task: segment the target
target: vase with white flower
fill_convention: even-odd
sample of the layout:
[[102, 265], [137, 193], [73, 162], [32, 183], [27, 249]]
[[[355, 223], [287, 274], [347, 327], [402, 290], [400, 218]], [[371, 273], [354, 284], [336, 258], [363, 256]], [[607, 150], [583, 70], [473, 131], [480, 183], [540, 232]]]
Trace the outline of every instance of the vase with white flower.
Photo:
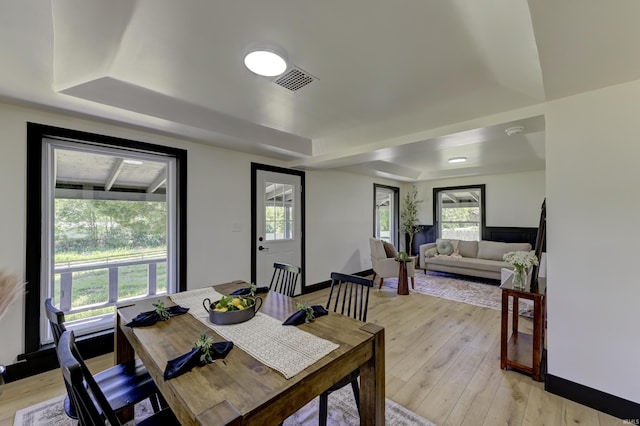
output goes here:
[[525, 289], [527, 278], [527, 270], [532, 267], [538, 265], [538, 260], [534, 253], [527, 251], [516, 251], [507, 253], [503, 256], [503, 260], [514, 267], [513, 283], [513, 287], [517, 289]]

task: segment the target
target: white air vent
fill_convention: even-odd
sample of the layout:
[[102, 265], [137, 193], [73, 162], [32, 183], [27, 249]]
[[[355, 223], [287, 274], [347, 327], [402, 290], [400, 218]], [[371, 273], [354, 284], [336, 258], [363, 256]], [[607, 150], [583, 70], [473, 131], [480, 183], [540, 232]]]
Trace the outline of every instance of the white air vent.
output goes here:
[[299, 68], [293, 67], [274, 81], [278, 85], [293, 92], [294, 92], [306, 86], [317, 79]]

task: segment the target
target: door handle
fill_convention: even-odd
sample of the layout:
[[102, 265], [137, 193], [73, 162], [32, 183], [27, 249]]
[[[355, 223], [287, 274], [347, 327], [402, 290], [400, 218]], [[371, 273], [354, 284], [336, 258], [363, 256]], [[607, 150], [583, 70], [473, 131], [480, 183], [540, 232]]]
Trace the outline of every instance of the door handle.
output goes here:
[[270, 249], [267, 247], [263, 247], [262, 245], [258, 247], [258, 250], [262, 251], [264, 250], [268, 251]]

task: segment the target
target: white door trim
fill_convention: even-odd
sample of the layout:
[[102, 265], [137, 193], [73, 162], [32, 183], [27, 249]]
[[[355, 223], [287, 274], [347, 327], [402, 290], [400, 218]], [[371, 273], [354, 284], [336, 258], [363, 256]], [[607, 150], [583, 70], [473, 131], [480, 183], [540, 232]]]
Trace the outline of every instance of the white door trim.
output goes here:
[[[301, 263], [295, 266], [300, 266], [302, 270], [299, 280], [301, 292], [306, 294], [305, 251], [305, 173], [306, 172], [302, 171], [251, 162], [251, 215], [252, 219], [251, 230], [251, 282], [256, 282], [257, 275], [258, 251], [259, 244], [257, 232], [258, 227], [257, 222], [259, 216], [257, 210], [256, 193], [259, 188], [257, 188], [258, 171], [264, 171], [298, 176], [300, 179], [300, 184], [299, 205], [301, 217], [299, 246]], [[263, 188], [260, 188], [261, 193]]]

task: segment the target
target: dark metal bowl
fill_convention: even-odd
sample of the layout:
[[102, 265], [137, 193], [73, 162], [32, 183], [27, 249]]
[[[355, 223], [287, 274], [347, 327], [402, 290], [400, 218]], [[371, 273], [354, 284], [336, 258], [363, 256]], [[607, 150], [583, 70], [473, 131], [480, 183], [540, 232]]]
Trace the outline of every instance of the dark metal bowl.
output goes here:
[[242, 310], [221, 312], [223, 311], [215, 311], [214, 309], [218, 301], [211, 302], [207, 297], [203, 301], [203, 305], [205, 309], [209, 314], [209, 318], [212, 323], [220, 325], [226, 325], [239, 323], [247, 321], [254, 317], [256, 312], [259, 310], [262, 304], [262, 300], [259, 296], [254, 299], [247, 299], [249, 300], [253, 300], [253, 305]]

